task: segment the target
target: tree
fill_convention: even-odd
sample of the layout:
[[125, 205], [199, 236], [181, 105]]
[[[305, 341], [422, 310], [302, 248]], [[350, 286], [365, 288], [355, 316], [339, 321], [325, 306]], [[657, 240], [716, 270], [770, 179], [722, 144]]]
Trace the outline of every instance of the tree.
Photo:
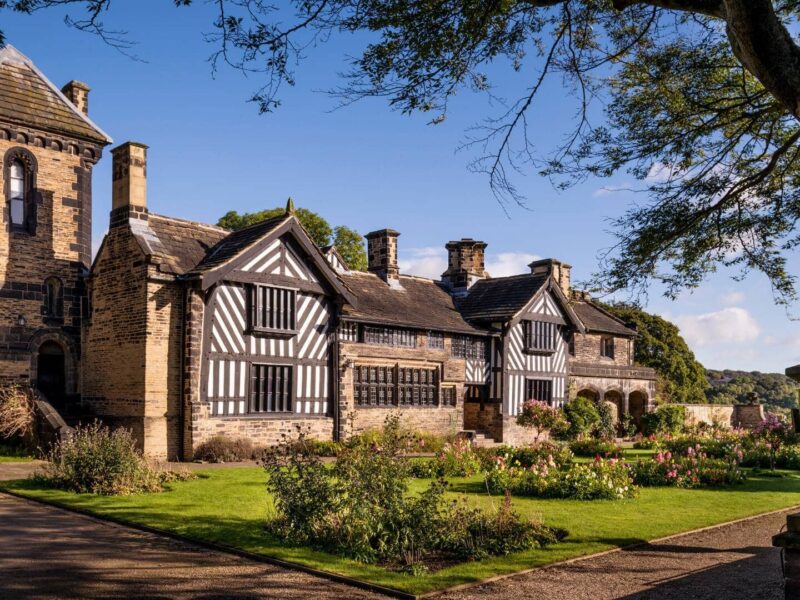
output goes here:
[[681, 335], [678, 327], [661, 317], [646, 312], [635, 306], [622, 304], [604, 306], [613, 314], [635, 328], [639, 335], [634, 344], [634, 359], [637, 364], [655, 369], [657, 376], [657, 392], [659, 397], [669, 402], [688, 403], [707, 403], [705, 391], [708, 386], [705, 369], [697, 360]]
[[[465, 143], [476, 152], [470, 168], [485, 175], [500, 202], [524, 202], [513, 182], [516, 171], [534, 170], [564, 187], [592, 176], [609, 177], [622, 171], [634, 177], [648, 197], [615, 221], [616, 244], [608, 250], [592, 283], [596, 289], [645, 292], [650, 281], [660, 281], [672, 298], [684, 287], [694, 287], [721, 265], [764, 272], [770, 279], [778, 303], [796, 300], [795, 277], [786, 270], [785, 253], [800, 242], [794, 226], [800, 215], [800, 146], [800, 50], [791, 33], [800, 26], [800, 0], [510, 0], [503, 2], [451, 0], [296, 0], [282, 5], [261, 0], [218, 0], [212, 63], [264, 76], [251, 99], [263, 113], [277, 109], [283, 84], [294, 86], [298, 62], [308, 53], [336, 35], [362, 33], [366, 44], [334, 94], [345, 104], [366, 97], [384, 97], [394, 110], [431, 113], [433, 125], [445, 120], [451, 99], [465, 88], [487, 93], [499, 109], [471, 131]], [[548, 78], [562, 82], [574, 98], [577, 115], [558, 148], [539, 150], [532, 139], [538, 96]], [[104, 29], [101, 17], [111, 5], [110, 0], [0, 0], [0, 7], [29, 13], [49, 7], [82, 6], [86, 13], [67, 22], [127, 52], [126, 38]], [[525, 87], [507, 102], [493, 94], [491, 74], [502, 60], [525, 76]], [[171, 0], [176, 6], [190, 6], [192, 0]]]
[[[367, 258], [361, 236], [358, 232], [345, 226], [339, 226], [332, 228], [328, 222], [318, 214], [305, 208], [298, 208], [293, 212], [312, 240], [320, 247], [325, 247], [333, 242], [350, 270], [364, 271], [367, 267]], [[282, 207], [277, 207], [256, 212], [240, 214], [236, 211], [230, 211], [220, 218], [217, 225], [231, 231], [235, 231], [271, 218], [280, 217], [286, 215], [286, 209]]]
[[743, 404], [749, 402], [749, 393], [755, 393], [759, 400], [771, 411], [780, 410], [787, 413], [786, 409], [797, 407], [797, 384], [783, 374], [773, 373], [748, 372], [731, 370], [717, 371], [708, 369], [707, 374], [710, 385], [707, 394], [710, 402], [721, 404]]

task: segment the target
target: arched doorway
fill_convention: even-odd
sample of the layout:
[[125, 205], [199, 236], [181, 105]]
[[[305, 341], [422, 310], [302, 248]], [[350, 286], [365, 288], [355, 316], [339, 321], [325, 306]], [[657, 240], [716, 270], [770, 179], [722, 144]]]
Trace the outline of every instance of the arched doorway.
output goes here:
[[610, 390], [605, 392], [603, 399], [605, 403], [609, 405], [612, 411], [614, 418], [614, 423], [618, 425], [620, 422], [621, 415], [623, 414], [623, 398], [621, 393], [616, 390]]
[[56, 409], [63, 408], [66, 394], [66, 369], [65, 352], [61, 345], [53, 341], [46, 341], [39, 346], [37, 358], [36, 387], [41, 393]]
[[583, 388], [577, 392], [576, 397], [582, 397], [593, 401], [594, 402], [598, 402], [600, 398], [599, 393], [595, 390], [591, 388]]
[[644, 392], [638, 391], [634, 391], [629, 394], [629, 410], [634, 422], [638, 433], [642, 431], [642, 418], [645, 413], [647, 404], [647, 396]]

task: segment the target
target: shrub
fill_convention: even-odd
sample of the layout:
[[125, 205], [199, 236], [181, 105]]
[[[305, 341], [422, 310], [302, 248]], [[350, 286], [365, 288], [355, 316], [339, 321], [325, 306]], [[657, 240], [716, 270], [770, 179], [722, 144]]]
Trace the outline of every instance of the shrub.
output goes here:
[[669, 404], [665, 404], [658, 407], [655, 411], [645, 414], [642, 421], [645, 433], [649, 434], [679, 434], [684, 430], [685, 422], [685, 407], [679, 405]]
[[508, 491], [514, 494], [539, 497], [568, 498], [587, 500], [604, 499], [622, 499], [635, 495], [635, 489], [627, 466], [619, 460], [597, 458], [594, 462], [587, 464], [573, 464], [564, 469], [559, 469], [553, 463], [549, 464], [543, 461], [528, 468], [523, 468], [515, 464], [506, 462], [502, 457], [498, 457], [495, 468], [486, 474], [486, 484], [489, 490], [496, 493]]
[[685, 455], [674, 455], [670, 452], [660, 453], [650, 460], [639, 461], [631, 466], [634, 481], [637, 485], [646, 486], [670, 486], [688, 488], [707, 486], [714, 487], [730, 485], [743, 482], [745, 478], [736, 458], [726, 459], [710, 458], [703, 453], [699, 453], [690, 447]]
[[578, 397], [565, 404], [564, 412], [568, 425], [566, 432], [568, 436], [574, 439], [583, 437], [591, 432], [600, 423], [600, 417], [595, 404], [592, 400], [582, 397]]
[[414, 572], [425, 567], [426, 560], [432, 556], [448, 558], [478, 558], [537, 547], [559, 540], [559, 532], [538, 523], [520, 518], [507, 502], [496, 514], [486, 513], [458, 501], [447, 501], [444, 496], [446, 485], [442, 480], [433, 481], [420, 495], [408, 494], [408, 461], [400, 455], [409, 440], [401, 433], [397, 417], [389, 416], [378, 444], [353, 446], [341, 452], [332, 468], [328, 469], [310, 449], [302, 432], [297, 441], [287, 441], [265, 453], [262, 463], [269, 476], [267, 485], [275, 500], [276, 515], [268, 522], [268, 530], [287, 542], [314, 546], [364, 562], [381, 562]]
[[31, 391], [15, 384], [0, 386], [0, 437], [8, 439], [16, 438], [21, 440], [30, 439], [34, 432], [35, 420], [35, 410], [34, 399]]
[[315, 455], [323, 457], [334, 457], [345, 448], [344, 444], [340, 442], [329, 440], [320, 440], [312, 438], [308, 438], [306, 441], [310, 449]]
[[795, 436], [789, 425], [784, 422], [775, 415], [768, 413], [764, 421], [761, 422], [752, 430], [751, 435], [756, 442], [761, 442], [768, 453], [771, 470], [775, 471], [777, 457], [783, 447], [796, 441]]
[[[502, 446], [493, 450], [492, 458], [501, 456], [510, 464], [514, 464], [524, 468], [528, 468], [543, 461], [560, 469], [567, 467], [572, 463], [573, 455], [568, 446], [562, 444], [546, 441], [542, 441], [529, 446], [517, 447]], [[487, 466], [494, 467], [493, 459]]]
[[196, 449], [194, 453], [194, 459], [213, 463], [223, 463], [244, 461], [253, 459], [256, 453], [255, 449], [252, 443], [249, 439], [240, 437], [234, 438], [223, 435], [216, 435], [206, 441], [200, 444]]
[[561, 410], [550, 406], [547, 402], [535, 400], [529, 400], [524, 403], [521, 411], [516, 420], [517, 424], [528, 429], [536, 429], [534, 441], [538, 441], [541, 434], [545, 432], [549, 432], [554, 429], [564, 429], [564, 416]]
[[599, 420], [592, 431], [593, 436], [597, 437], [603, 440], [610, 440], [616, 437], [617, 433], [617, 427], [614, 412], [608, 402], [602, 401], [596, 404], [596, 409], [598, 413]]
[[96, 422], [86, 426], [79, 426], [68, 440], [58, 442], [53, 447], [47, 457], [49, 461], [35, 477], [42, 484], [81, 493], [90, 493], [102, 495], [125, 495], [142, 492], [157, 492], [162, 490], [162, 484], [169, 481], [193, 478], [191, 474], [158, 470], [150, 465], [136, 448], [130, 432], [123, 429], [112, 430]]
[[635, 442], [634, 441], [633, 448], [636, 449], [651, 450], [656, 449], [660, 449], [663, 444], [663, 440], [654, 434], [645, 437], [643, 437]]
[[637, 434], [637, 428], [636, 423], [633, 416], [629, 413], [623, 415], [621, 421], [620, 425], [622, 432], [623, 437], [626, 439], [630, 439], [634, 438]]
[[569, 444], [569, 448], [576, 456], [587, 457], [593, 457], [597, 456], [608, 457], [620, 457], [622, 450], [615, 442], [599, 439], [585, 439], [573, 441]]
[[466, 477], [474, 475], [480, 471], [483, 463], [481, 457], [469, 439], [459, 438], [445, 445], [441, 451], [437, 453], [434, 459], [422, 461], [415, 461], [411, 463], [411, 471], [414, 476], [427, 478], [434, 477]]
[[705, 435], [687, 435], [666, 439], [662, 442], [662, 447], [675, 455], [685, 455], [690, 448], [696, 453], [702, 453], [711, 458], [723, 458], [731, 456], [740, 448], [744, 440], [741, 434], [730, 431], [726, 432], [709, 430]]

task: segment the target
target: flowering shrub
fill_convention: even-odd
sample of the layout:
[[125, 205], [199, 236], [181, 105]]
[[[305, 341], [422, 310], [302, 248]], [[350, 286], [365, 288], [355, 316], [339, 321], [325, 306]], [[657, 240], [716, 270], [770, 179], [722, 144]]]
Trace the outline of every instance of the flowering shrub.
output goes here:
[[488, 470], [494, 466], [494, 457], [503, 456], [507, 462], [526, 468], [543, 461], [549, 464], [553, 464], [560, 469], [567, 467], [573, 462], [573, 454], [567, 445], [546, 441], [542, 441], [529, 446], [518, 447], [501, 446], [493, 451], [484, 467]]
[[569, 445], [570, 450], [577, 456], [588, 457], [602, 456], [603, 457], [617, 457], [621, 456], [622, 449], [616, 444], [610, 441], [599, 439], [585, 439], [571, 442]]
[[633, 447], [635, 449], [640, 449], [649, 450], [658, 449], [662, 448], [663, 443], [663, 439], [655, 434], [651, 434], [651, 435], [644, 437], [634, 442]]
[[540, 435], [545, 432], [549, 432], [554, 429], [558, 430], [566, 428], [566, 422], [562, 411], [556, 408], [550, 406], [547, 402], [535, 400], [528, 400], [523, 404], [522, 409], [516, 420], [517, 424], [523, 427], [531, 429], [535, 429], [536, 432], [534, 440], [538, 442]]
[[459, 438], [446, 444], [434, 459], [414, 461], [411, 466], [412, 476], [425, 478], [438, 477], [468, 477], [480, 472], [482, 465], [481, 457], [469, 439]]
[[594, 462], [587, 464], [573, 464], [564, 469], [559, 469], [554, 460], [548, 461], [542, 460], [528, 467], [524, 467], [514, 462], [510, 463], [503, 457], [497, 457], [495, 467], [485, 475], [487, 487], [494, 493], [503, 493], [507, 491], [519, 495], [556, 498], [571, 498], [584, 500], [607, 499], [620, 499], [633, 496], [635, 491], [628, 468], [624, 463], [618, 460], [597, 458]]
[[710, 430], [704, 434], [684, 435], [668, 438], [663, 441], [662, 447], [675, 455], [685, 455], [690, 448], [713, 458], [723, 458], [731, 456], [737, 452], [746, 441], [746, 432], [740, 430], [720, 431]]
[[724, 486], [743, 482], [745, 477], [739, 465], [742, 455], [740, 450], [736, 456], [727, 459], [711, 458], [695, 448], [689, 447], [684, 455], [676, 455], [671, 452], [659, 452], [652, 460], [640, 461], [631, 465], [634, 482], [638, 485], [647, 487], [656, 486], [669, 486], [687, 488], [706, 486]]
[[775, 468], [796, 470], [800, 470], [800, 445], [788, 445], [784, 446], [775, 452], [773, 457], [772, 449], [767, 447], [764, 442], [757, 442], [747, 446], [744, 453], [741, 465], [746, 467], [765, 468], [771, 468], [774, 459]]
[[789, 425], [784, 422], [774, 414], [768, 413], [764, 421], [760, 422], [752, 431], [752, 437], [755, 442], [763, 444], [768, 454], [770, 461], [770, 468], [775, 471], [777, 457], [783, 447], [796, 441], [795, 436]]

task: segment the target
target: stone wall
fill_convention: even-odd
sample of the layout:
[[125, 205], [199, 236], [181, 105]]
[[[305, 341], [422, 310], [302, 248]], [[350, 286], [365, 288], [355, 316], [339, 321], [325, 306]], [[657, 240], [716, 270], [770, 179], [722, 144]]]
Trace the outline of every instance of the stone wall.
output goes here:
[[731, 427], [734, 423], [735, 406], [731, 405], [687, 404], [683, 404], [686, 412], [685, 424], [692, 426], [702, 423], [712, 425], [716, 424], [725, 427]]
[[83, 399], [85, 408], [111, 425], [123, 426], [132, 429], [139, 444], [144, 445], [145, 381], [146, 366], [147, 312], [148, 299], [145, 258], [128, 228], [124, 226], [112, 228], [107, 235], [96, 261], [90, 282], [91, 296], [91, 313], [84, 330], [83, 349]]
[[[0, 225], [0, 379], [35, 380], [37, 345], [49, 339], [59, 344], [67, 355], [67, 363], [77, 364], [83, 304], [86, 296], [83, 276], [91, 261], [91, 169], [101, 153], [100, 147], [0, 122], [0, 192], [2, 196]], [[12, 230], [6, 194], [8, 184], [6, 180], [11, 159], [19, 158], [34, 175], [28, 205], [31, 216], [30, 227], [25, 231]], [[53, 276], [61, 282], [63, 293], [62, 316], [45, 315], [45, 280]], [[78, 372], [75, 368], [67, 377], [67, 394], [77, 394], [79, 387]]]
[[[342, 440], [352, 434], [382, 427], [387, 414], [396, 411], [402, 412], [402, 420], [407, 426], [417, 430], [445, 435], [462, 431], [464, 421], [464, 402], [465, 360], [450, 357], [450, 338], [446, 337], [444, 350], [431, 349], [427, 348], [427, 336], [421, 333], [417, 337], [417, 347], [413, 349], [383, 346], [359, 343], [339, 342], [338, 392], [339, 396], [339, 435]], [[355, 406], [353, 392], [353, 367], [357, 365], [391, 365], [398, 364], [402, 367], [441, 368], [442, 382], [456, 387], [456, 406], [383, 408]]]
[[478, 402], [464, 402], [464, 429], [486, 432], [497, 441], [503, 438], [503, 419], [501, 411], [502, 404], [498, 402], [487, 402], [482, 404]]
[[574, 347], [575, 353], [573, 358], [576, 362], [585, 363], [592, 363], [600, 366], [604, 364], [620, 366], [631, 366], [633, 363], [632, 359], [633, 353], [633, 342], [630, 338], [620, 337], [614, 337], [614, 359], [601, 356], [601, 339], [606, 336], [598, 334], [583, 334], [575, 332], [574, 337]]

